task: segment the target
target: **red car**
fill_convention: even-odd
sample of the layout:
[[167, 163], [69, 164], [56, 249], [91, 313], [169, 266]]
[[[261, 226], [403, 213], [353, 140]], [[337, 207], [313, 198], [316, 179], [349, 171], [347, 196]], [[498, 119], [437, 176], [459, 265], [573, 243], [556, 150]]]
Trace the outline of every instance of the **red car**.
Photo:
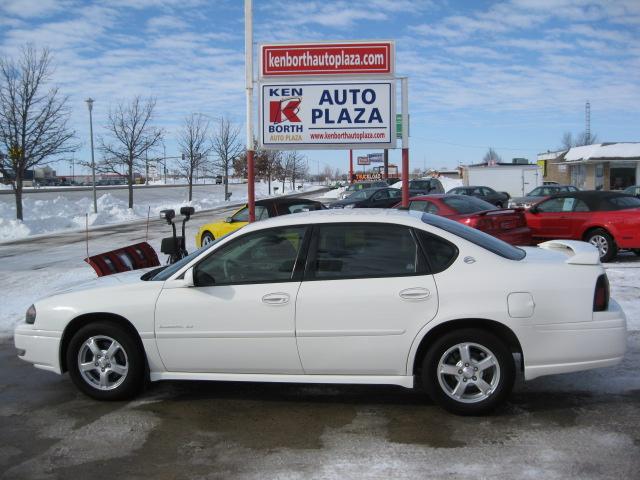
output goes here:
[[526, 223], [523, 209], [499, 209], [492, 204], [472, 196], [448, 194], [436, 194], [432, 195], [418, 196], [409, 198], [409, 209], [421, 211], [446, 217], [482, 231], [513, 245], [531, 245], [531, 233]]
[[601, 262], [607, 262], [614, 258], [619, 249], [630, 249], [640, 255], [640, 199], [624, 193], [605, 191], [580, 191], [554, 195], [533, 205], [526, 213], [526, 219], [536, 242], [552, 239], [570, 239], [588, 241], [599, 249]]

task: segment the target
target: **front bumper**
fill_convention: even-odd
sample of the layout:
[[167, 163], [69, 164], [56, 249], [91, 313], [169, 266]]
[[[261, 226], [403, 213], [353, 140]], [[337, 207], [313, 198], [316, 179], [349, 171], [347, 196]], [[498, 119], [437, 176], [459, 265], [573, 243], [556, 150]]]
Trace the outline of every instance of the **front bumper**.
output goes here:
[[616, 301], [611, 298], [608, 311], [594, 312], [592, 321], [538, 325], [531, 326], [526, 344], [522, 345], [524, 353], [525, 368], [524, 376], [527, 381], [544, 375], [559, 374], [617, 365], [622, 361], [626, 350], [627, 338], [626, 316]]
[[14, 334], [14, 343], [19, 354], [19, 358], [32, 364], [37, 368], [61, 374], [60, 353], [61, 332], [42, 330], [34, 328], [31, 325], [23, 324], [16, 327]]

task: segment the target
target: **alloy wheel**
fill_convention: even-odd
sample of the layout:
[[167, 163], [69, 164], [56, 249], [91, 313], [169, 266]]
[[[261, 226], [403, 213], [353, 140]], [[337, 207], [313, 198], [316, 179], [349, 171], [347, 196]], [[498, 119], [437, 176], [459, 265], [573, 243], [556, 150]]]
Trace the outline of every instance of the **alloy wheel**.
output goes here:
[[446, 350], [440, 359], [437, 368], [437, 375], [440, 386], [447, 395], [458, 402], [467, 403], [481, 402], [491, 396], [499, 384], [501, 375], [499, 363], [495, 355], [487, 348], [479, 344], [466, 342], [457, 344]]
[[83, 380], [92, 387], [97, 389], [106, 391], [115, 389], [123, 383], [127, 376], [129, 365], [127, 354], [121, 344], [111, 337], [101, 335], [87, 338], [82, 344], [79, 350], [77, 358], [78, 369]]

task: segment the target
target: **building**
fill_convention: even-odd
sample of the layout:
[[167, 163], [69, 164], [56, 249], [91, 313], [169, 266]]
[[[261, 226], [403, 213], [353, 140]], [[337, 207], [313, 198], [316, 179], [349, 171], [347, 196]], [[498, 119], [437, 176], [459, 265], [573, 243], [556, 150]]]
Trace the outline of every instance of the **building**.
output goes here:
[[454, 169], [448, 168], [442, 168], [438, 169], [431, 169], [427, 170], [427, 176], [438, 178], [461, 179], [461, 169], [455, 168]]
[[495, 162], [490, 164], [484, 163], [462, 166], [462, 180], [464, 185], [469, 186], [487, 186], [492, 188], [497, 191], [503, 191], [514, 197], [524, 196], [536, 187], [542, 184], [542, 169], [536, 164], [523, 163], [522, 159], [513, 159], [512, 163]]
[[629, 186], [638, 184], [640, 180], [640, 142], [618, 142], [614, 143], [604, 143], [575, 147], [568, 150], [538, 154], [538, 163], [542, 168], [544, 180], [557, 182], [561, 184], [571, 184], [586, 190], [602, 189], [607, 190], [621, 190]]

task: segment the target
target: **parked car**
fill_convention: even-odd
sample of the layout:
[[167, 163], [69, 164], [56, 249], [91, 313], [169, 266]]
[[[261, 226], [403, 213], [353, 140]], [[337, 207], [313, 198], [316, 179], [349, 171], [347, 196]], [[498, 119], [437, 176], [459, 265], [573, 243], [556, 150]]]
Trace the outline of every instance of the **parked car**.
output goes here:
[[554, 241], [535, 247], [517, 248], [477, 230], [439, 216], [412, 211], [366, 210], [311, 212], [282, 216], [254, 223], [199, 250], [172, 265], [151, 270], [141, 276], [139, 271], [104, 277], [38, 301], [27, 310], [26, 321], [15, 328], [14, 340], [20, 358], [48, 371], [68, 374], [78, 390], [98, 400], [119, 400], [134, 397], [147, 380], [199, 380], [389, 384], [412, 388], [420, 384], [442, 407], [459, 414], [485, 414], [507, 400], [515, 379], [515, 352], [526, 379], [615, 365], [622, 361], [627, 341], [625, 313], [609, 295], [606, 273], [593, 246], [581, 242]]
[[632, 185], [634, 186], [630, 186], [623, 190], [623, 193], [636, 196], [636, 197], [640, 198], [640, 185]]
[[515, 197], [510, 199], [508, 203], [509, 208], [519, 207], [530, 208], [530, 206], [544, 198], [555, 194], [569, 192], [576, 192], [580, 190], [572, 185], [543, 185], [535, 188], [523, 197]]
[[555, 238], [582, 240], [595, 245], [599, 250], [601, 262], [608, 262], [616, 256], [619, 249], [631, 249], [640, 254], [640, 199], [620, 192], [602, 191], [580, 191], [555, 195], [532, 206], [526, 213], [527, 224], [531, 229], [534, 241], [541, 241]]
[[444, 194], [445, 192], [441, 182], [436, 178], [429, 178], [427, 179], [415, 179], [409, 180], [409, 187], [410, 195], [414, 196], [415, 195]]
[[399, 189], [388, 187], [390, 188], [372, 188], [360, 190], [354, 193], [342, 200], [332, 203], [329, 207], [333, 209], [354, 208], [390, 208], [397, 204], [400, 200], [402, 195]]
[[462, 187], [458, 187], [451, 189], [448, 194], [467, 195], [482, 199], [500, 208], [507, 207], [510, 196], [507, 192], [497, 192], [490, 187], [482, 186], [464, 186]]
[[[288, 214], [314, 210], [319, 210], [327, 208], [321, 202], [300, 198], [294, 198], [287, 197], [283, 198], [274, 198], [255, 201], [255, 216], [256, 220], [263, 220], [272, 217]], [[195, 238], [196, 245], [200, 246], [204, 246], [246, 225], [249, 221], [249, 213], [248, 206], [244, 205], [232, 215], [221, 221], [217, 221], [205, 224], [199, 228]]]
[[409, 199], [409, 209], [443, 216], [480, 230], [513, 245], [531, 245], [531, 232], [527, 225], [523, 209], [499, 209], [495, 206], [483, 200], [470, 196], [452, 195], [439, 195], [417, 196]]
[[222, 175], [217, 175], [215, 178], [215, 184], [221, 184], [223, 183], [223, 179]]
[[383, 181], [371, 181], [367, 182], [358, 182], [348, 185], [344, 191], [339, 193], [337, 198], [340, 200], [346, 198], [353, 193], [357, 191], [366, 189], [388, 187], [387, 182]]

